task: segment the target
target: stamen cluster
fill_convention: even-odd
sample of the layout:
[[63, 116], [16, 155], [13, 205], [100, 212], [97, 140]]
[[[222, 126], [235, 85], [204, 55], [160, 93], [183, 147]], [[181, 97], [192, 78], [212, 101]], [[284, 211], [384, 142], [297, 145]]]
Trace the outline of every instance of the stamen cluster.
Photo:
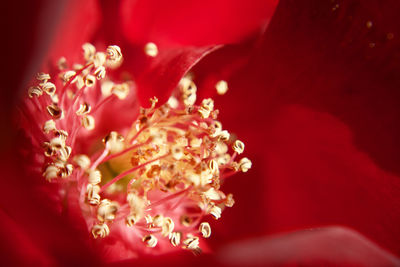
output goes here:
[[[232, 207], [234, 203], [232, 194], [225, 194], [220, 189], [221, 182], [238, 171], [247, 172], [252, 162], [245, 157], [236, 162], [236, 157], [244, 152], [244, 144], [239, 140], [235, 140], [217, 119], [219, 111], [214, 109], [214, 100], [205, 98], [200, 105], [196, 105], [196, 86], [190, 77], [184, 77], [167, 103], [159, 106], [157, 97], [150, 99], [151, 107], [141, 108], [138, 119], [121, 134], [112, 130], [103, 140], [103, 150], [90, 155], [75, 149], [78, 135], [96, 128], [96, 111], [115, 97], [123, 101], [129, 93], [132, 83], [126, 82], [118, 84], [106, 79], [107, 68], [119, 66], [123, 58], [119, 46], [109, 46], [106, 53], [99, 52], [90, 44], [83, 44], [85, 65], [76, 64], [69, 70], [64, 57], [59, 62], [59, 79], [52, 84], [50, 74], [40, 73], [37, 77], [39, 83], [28, 90], [29, 100], [25, 101], [21, 111], [28, 124], [27, 131], [32, 131], [32, 143], [42, 150], [36, 158], [46, 180], [76, 186], [81, 195], [81, 207], [94, 238], [105, 238], [121, 223], [141, 236], [142, 242], [148, 247], [156, 247], [160, 239], [169, 241], [172, 246], [181, 246], [196, 253], [200, 252], [200, 236], [207, 238], [212, 234], [210, 224], [204, 220], [209, 215], [215, 219], [219, 219], [225, 207]], [[224, 81], [224, 94], [228, 88]], [[59, 85], [62, 90], [55, 90]]]

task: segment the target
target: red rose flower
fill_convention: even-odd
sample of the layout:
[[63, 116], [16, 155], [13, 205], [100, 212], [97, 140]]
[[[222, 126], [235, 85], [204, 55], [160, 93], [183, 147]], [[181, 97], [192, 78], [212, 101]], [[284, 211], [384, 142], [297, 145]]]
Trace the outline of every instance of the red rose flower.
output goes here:
[[[372, 2], [360, 3], [354, 0], [347, 3], [310, 1], [301, 3], [281, 0], [268, 28], [260, 38], [261, 32], [268, 23], [277, 2], [255, 1], [251, 3], [229, 2], [176, 5], [170, 2], [135, 1], [107, 2], [66, 3], [62, 12], [52, 11], [35, 19], [39, 21], [60, 21], [50, 35], [48, 26], [36, 36], [41, 42], [35, 54], [46, 59], [41, 61], [42, 69], [55, 65], [60, 56], [67, 56], [73, 63], [77, 60], [82, 43], [89, 41], [99, 47], [117, 43], [124, 53], [124, 63], [120, 68], [136, 81], [139, 102], [144, 103], [155, 94], [161, 103], [166, 101], [184, 74], [190, 69], [198, 86], [199, 98], [215, 96], [215, 85], [220, 80], [228, 80], [229, 90], [223, 97], [215, 97], [216, 105], [222, 109], [220, 116], [225, 126], [246, 141], [246, 149], [253, 161], [253, 168], [247, 176], [240, 175], [224, 185], [224, 190], [234, 192], [236, 206], [224, 215], [224, 221], [215, 223], [210, 247], [215, 253], [194, 258], [190, 255], [168, 256], [170, 263], [176, 264], [185, 259], [185, 264], [210, 262], [231, 265], [329, 264], [378, 265], [399, 265], [398, 259], [387, 251], [399, 254], [397, 223], [399, 219], [398, 206], [399, 181], [398, 156], [399, 86], [396, 74], [400, 68], [396, 58], [399, 30], [395, 22], [398, 5], [378, 6]], [[20, 175], [24, 159], [13, 155], [16, 145], [24, 145], [22, 136], [8, 129], [3, 135], [9, 146], [4, 146], [3, 175], [1, 186], [1, 224], [2, 246], [7, 253], [6, 261], [25, 263], [35, 262], [44, 265], [83, 263], [96, 264], [102, 260], [96, 247], [90, 242], [83, 219], [70, 220], [71, 210], [60, 216], [54, 209], [54, 203], [49, 199], [56, 188], [33, 176]], [[153, 59], [143, 54], [143, 46], [150, 41], [158, 44], [158, 55]], [[124, 114], [106, 127], [118, 127], [135, 118], [136, 114]], [[142, 256], [135, 264], [159, 264], [165, 259]], [[210, 54], [192, 69], [217, 44], [230, 44]], [[20, 80], [22, 71], [17, 68], [10, 77]], [[4, 104], [4, 114], [14, 108]], [[105, 121], [109, 118], [106, 111], [100, 119]], [[294, 234], [284, 234], [295, 229], [300, 231]], [[112, 104], [113, 110], [124, 108]]]

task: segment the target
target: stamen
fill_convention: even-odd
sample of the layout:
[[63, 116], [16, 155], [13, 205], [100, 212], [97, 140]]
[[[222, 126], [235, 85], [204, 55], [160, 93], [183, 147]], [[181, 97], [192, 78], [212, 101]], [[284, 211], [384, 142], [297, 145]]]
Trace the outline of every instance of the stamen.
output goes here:
[[104, 223], [100, 223], [93, 226], [92, 230], [92, 234], [95, 239], [97, 239], [99, 237], [104, 238], [109, 235], [110, 231], [108, 225]]
[[179, 232], [172, 232], [169, 236], [170, 241], [173, 246], [175, 247], [179, 245], [180, 243], [182, 234]]
[[222, 80], [218, 82], [217, 81], [216, 87], [215, 85], [218, 94], [220, 95], [224, 95], [228, 90], [228, 85], [226, 81]]
[[151, 57], [153, 57], [157, 56], [158, 52], [158, 48], [156, 44], [151, 42], [150, 42], [146, 44], [144, 50], [146, 54], [147, 55]]
[[211, 228], [208, 222], [204, 222], [200, 224], [199, 229], [200, 233], [202, 234], [204, 238], [209, 238], [211, 234]]
[[82, 117], [81, 122], [82, 126], [86, 129], [89, 130], [89, 131], [94, 129], [95, 127], [95, 121], [94, 117], [90, 115], [85, 115], [87, 116]]
[[247, 172], [252, 166], [252, 162], [247, 158], [242, 158], [239, 162], [239, 167], [242, 172]]
[[239, 140], [237, 140], [234, 142], [233, 149], [234, 151], [239, 154], [243, 153], [244, 149], [244, 143]]
[[148, 235], [144, 237], [143, 237], [142, 241], [146, 244], [147, 247], [151, 247], [152, 248], [156, 246], [158, 241], [156, 237], [150, 234], [151, 235]]
[[[203, 218], [211, 216], [218, 220], [224, 208], [233, 206], [234, 202], [232, 194], [225, 195], [220, 189], [223, 180], [239, 171], [247, 172], [253, 163], [247, 158], [242, 158], [237, 162], [236, 157], [244, 152], [244, 143], [232, 137], [217, 119], [219, 111], [214, 108], [214, 101], [209, 98], [196, 105], [197, 89], [192, 76], [188, 75], [181, 79], [178, 86], [166, 104], [159, 105], [156, 97], [150, 98], [150, 108], [140, 108], [137, 120], [121, 129], [124, 136], [112, 130], [103, 140], [104, 149], [98, 149], [97, 143], [89, 139], [96, 136], [80, 129], [93, 130], [99, 122], [97, 111], [115, 101], [125, 101], [134, 86], [133, 80], [117, 84], [106, 77], [109, 69], [118, 67], [124, 60], [119, 46], [108, 46], [106, 52], [100, 52], [92, 45], [86, 42], [83, 46], [83, 62], [68, 64], [73, 66], [69, 69], [65, 58], [61, 58], [58, 65], [60, 70], [56, 75], [58, 81], [50, 82], [50, 75], [42, 72], [37, 75], [37, 84], [28, 89], [28, 99], [20, 109], [28, 132], [32, 139], [37, 162], [41, 164], [39, 169], [46, 180], [59, 183], [62, 193], [77, 185], [82, 214], [94, 238], [104, 238], [110, 234], [110, 226], [125, 221], [125, 225], [138, 233], [147, 247], [156, 247], [159, 238], [169, 239], [172, 246], [181, 246], [197, 254], [201, 253], [199, 237], [209, 238], [211, 234], [211, 227]], [[153, 43], [147, 43], [145, 53], [152, 58], [158, 55], [158, 47]], [[228, 89], [226, 81], [221, 80], [216, 84], [217, 94], [225, 94]], [[55, 87], [59, 84], [63, 84], [61, 90]]]
[[59, 119], [61, 118], [63, 113], [61, 109], [59, 108], [57, 104], [54, 103], [52, 104], [48, 106], [47, 105], [47, 110], [50, 115], [51, 116], [55, 119]]

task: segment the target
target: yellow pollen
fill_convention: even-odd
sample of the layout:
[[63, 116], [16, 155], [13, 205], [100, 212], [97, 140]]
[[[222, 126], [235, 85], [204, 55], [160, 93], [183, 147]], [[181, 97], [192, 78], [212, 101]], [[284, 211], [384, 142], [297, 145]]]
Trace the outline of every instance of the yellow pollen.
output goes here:
[[156, 57], [158, 54], [158, 48], [156, 44], [152, 42], [150, 42], [145, 45], [144, 50], [145, 54], [151, 57]]
[[226, 81], [222, 80], [218, 82], [217, 82], [215, 86], [218, 94], [220, 95], [224, 95], [228, 90], [228, 83]]

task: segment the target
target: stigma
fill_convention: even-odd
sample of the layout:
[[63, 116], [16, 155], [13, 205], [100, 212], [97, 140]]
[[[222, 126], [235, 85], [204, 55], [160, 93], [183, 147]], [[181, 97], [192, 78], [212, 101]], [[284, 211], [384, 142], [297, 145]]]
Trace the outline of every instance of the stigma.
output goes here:
[[[28, 89], [27, 96], [21, 108], [22, 117], [26, 120], [26, 131], [32, 133], [32, 142], [37, 148], [36, 162], [43, 176], [49, 182], [59, 184], [67, 190], [73, 185], [79, 193], [79, 205], [93, 239], [105, 239], [116, 231], [122, 231], [125, 235], [136, 236], [138, 241], [146, 248], [153, 249], [167, 242], [172, 247], [180, 247], [199, 254], [201, 239], [211, 237], [210, 220], [219, 220], [225, 208], [234, 206], [233, 195], [224, 193], [220, 187], [227, 178], [238, 172], [247, 172], [253, 163], [246, 157], [238, 158], [244, 151], [245, 145], [226, 130], [218, 119], [219, 110], [215, 109], [213, 99], [209, 98], [197, 102], [197, 87], [190, 76], [183, 77], [166, 103], [160, 103], [156, 97], [150, 98], [148, 107], [139, 109], [139, 116], [119, 132], [113, 130], [98, 140], [93, 140], [89, 132], [96, 132], [101, 115], [96, 111], [114, 101], [125, 101], [133, 89], [134, 81], [114, 82], [107, 76], [109, 69], [117, 68], [124, 60], [119, 46], [109, 46], [105, 52], [98, 52], [94, 46], [88, 43], [83, 45], [83, 62], [69, 69], [65, 58], [60, 59], [57, 79], [52, 79], [48, 73], [39, 73], [36, 78], [38, 83]], [[218, 86], [218, 94], [224, 94], [227, 90], [227, 83], [223, 80]]]

